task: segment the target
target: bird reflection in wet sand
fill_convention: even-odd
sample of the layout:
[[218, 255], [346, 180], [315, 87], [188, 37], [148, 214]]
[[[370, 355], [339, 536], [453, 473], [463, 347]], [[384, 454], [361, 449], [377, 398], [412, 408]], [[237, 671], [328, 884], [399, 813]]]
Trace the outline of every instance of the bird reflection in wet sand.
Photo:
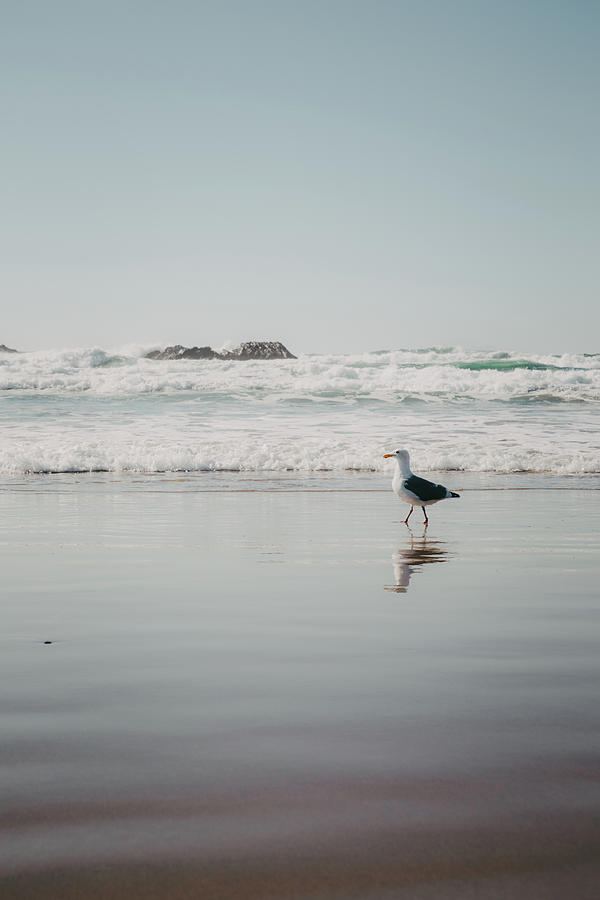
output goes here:
[[447, 561], [449, 555], [442, 542], [433, 541], [427, 538], [425, 530], [421, 537], [415, 537], [409, 527], [410, 537], [408, 546], [398, 548], [392, 556], [395, 583], [391, 585], [385, 585], [385, 590], [400, 593], [407, 593], [411, 577], [421, 566], [431, 563], [439, 563]]

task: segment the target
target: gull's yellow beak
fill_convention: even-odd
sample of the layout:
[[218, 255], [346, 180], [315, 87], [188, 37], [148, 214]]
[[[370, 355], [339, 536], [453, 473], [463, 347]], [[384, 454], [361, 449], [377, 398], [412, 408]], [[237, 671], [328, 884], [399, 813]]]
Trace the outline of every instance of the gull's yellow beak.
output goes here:
[[390, 458], [392, 457], [396, 455], [394, 454], [384, 454], [383, 458]]

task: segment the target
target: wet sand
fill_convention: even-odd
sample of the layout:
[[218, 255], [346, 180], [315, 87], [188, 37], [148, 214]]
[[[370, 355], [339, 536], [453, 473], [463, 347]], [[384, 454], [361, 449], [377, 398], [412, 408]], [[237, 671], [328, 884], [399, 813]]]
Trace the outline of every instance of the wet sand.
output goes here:
[[4, 619], [0, 659], [2, 819], [0, 890], [3, 898], [299, 898], [348, 900], [595, 897], [600, 876], [598, 731], [599, 491], [551, 489], [545, 479], [531, 479], [525, 492], [501, 478], [430, 509], [430, 528], [401, 526], [404, 509], [377, 479], [321, 491], [314, 475], [309, 484], [297, 479], [279, 490], [260, 477], [236, 492], [236, 482], [94, 478], [7, 482], [0, 494], [0, 542]]

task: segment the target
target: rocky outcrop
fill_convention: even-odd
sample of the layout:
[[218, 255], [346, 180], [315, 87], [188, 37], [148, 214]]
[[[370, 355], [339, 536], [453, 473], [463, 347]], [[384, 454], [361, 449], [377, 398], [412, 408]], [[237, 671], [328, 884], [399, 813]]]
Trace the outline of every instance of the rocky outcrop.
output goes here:
[[293, 359], [297, 358], [279, 341], [250, 341], [242, 343], [239, 347], [225, 353], [221, 354], [221, 358], [228, 359], [242, 360], [259, 359]]
[[294, 359], [296, 358], [280, 341], [249, 341], [230, 351], [218, 352], [209, 347], [195, 347], [187, 348], [181, 345], [170, 346], [162, 350], [155, 350], [146, 354], [146, 358], [158, 360], [189, 359], [251, 360], [256, 359], [264, 360], [275, 359]]
[[0, 353], [15, 353], [19, 352], [14, 349], [10, 348], [3, 344], [0, 344]]
[[167, 346], [163, 351], [159, 350], [151, 351], [146, 354], [146, 358], [160, 360], [185, 359], [206, 359], [221, 358], [219, 354], [210, 347], [196, 347], [187, 348], [181, 345]]

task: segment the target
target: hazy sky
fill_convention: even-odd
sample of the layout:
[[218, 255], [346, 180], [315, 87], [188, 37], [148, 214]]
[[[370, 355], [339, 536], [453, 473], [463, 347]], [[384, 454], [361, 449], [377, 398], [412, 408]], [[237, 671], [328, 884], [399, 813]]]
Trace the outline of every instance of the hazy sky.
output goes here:
[[72, 0], [4, 2], [0, 46], [2, 141], [2, 307], [0, 341], [20, 348], [147, 342], [219, 345], [254, 338], [282, 339], [295, 352], [346, 351], [436, 344], [557, 351], [600, 351], [598, 158], [600, 154], [598, 102], [600, 5], [592, 0], [410, 0], [161, 0]]

